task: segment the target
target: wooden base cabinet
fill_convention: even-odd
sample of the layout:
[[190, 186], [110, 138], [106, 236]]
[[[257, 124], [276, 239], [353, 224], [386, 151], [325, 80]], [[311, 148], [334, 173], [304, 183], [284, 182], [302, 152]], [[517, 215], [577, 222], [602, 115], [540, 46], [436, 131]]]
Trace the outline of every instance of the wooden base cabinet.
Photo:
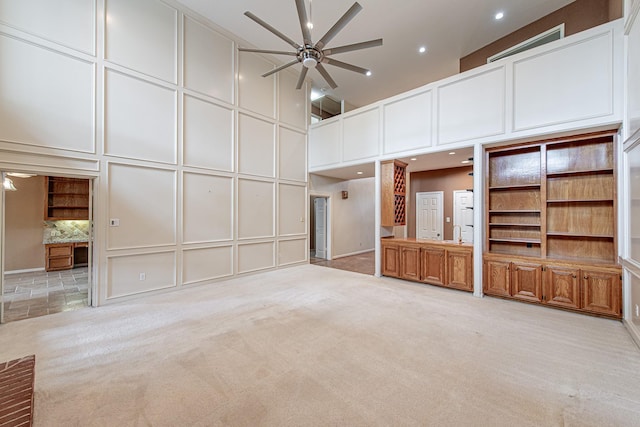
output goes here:
[[45, 245], [45, 262], [46, 260], [45, 270], [50, 271], [70, 269], [73, 267], [73, 253], [74, 243], [62, 243], [60, 244], [49, 244]]
[[413, 239], [383, 239], [381, 243], [382, 251], [382, 275], [473, 292], [473, 248], [469, 245], [459, 245], [452, 243], [433, 241], [425, 241]]
[[498, 257], [485, 255], [484, 266], [484, 281], [483, 288], [485, 294], [593, 314], [617, 318], [621, 318], [622, 289], [621, 284], [621, 269], [616, 266], [592, 267], [594, 266], [552, 261], [538, 262], [534, 259], [502, 259]]

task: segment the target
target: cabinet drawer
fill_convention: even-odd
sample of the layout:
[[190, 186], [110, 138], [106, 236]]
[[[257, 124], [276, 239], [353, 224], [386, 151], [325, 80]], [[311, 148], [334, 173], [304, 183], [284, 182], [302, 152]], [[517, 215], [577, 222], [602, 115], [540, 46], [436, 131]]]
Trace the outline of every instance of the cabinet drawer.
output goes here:
[[67, 244], [65, 245], [61, 245], [49, 246], [47, 247], [48, 251], [48, 256], [51, 257], [60, 257], [71, 256], [72, 252], [73, 244]]
[[72, 258], [70, 257], [66, 257], [62, 258], [50, 258], [48, 261], [48, 268], [49, 270], [60, 269], [71, 268], [73, 264]]

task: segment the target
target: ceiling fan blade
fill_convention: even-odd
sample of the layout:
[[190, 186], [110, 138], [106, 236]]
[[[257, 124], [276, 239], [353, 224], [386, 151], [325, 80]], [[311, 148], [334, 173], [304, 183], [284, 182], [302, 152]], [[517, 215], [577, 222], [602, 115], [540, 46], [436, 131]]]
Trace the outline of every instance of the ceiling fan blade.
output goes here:
[[317, 71], [319, 72], [332, 89], [338, 88], [337, 87], [337, 85], [335, 81], [334, 81], [326, 70], [320, 62], [316, 66]]
[[266, 77], [282, 70], [298, 63], [300, 62], [297, 59], [290, 62], [276, 68], [262, 75], [262, 77]]
[[322, 62], [331, 65], [362, 74], [366, 75], [370, 71], [369, 70], [350, 64], [330, 58], [325, 57]]
[[299, 77], [296, 87], [296, 89], [301, 89], [302, 86], [306, 77], [308, 70], [308, 68], [303, 66], [301, 71]]
[[357, 13], [358, 13], [362, 10], [362, 6], [356, 1], [351, 7], [329, 30], [316, 44], [315, 47], [320, 50], [332, 39], [347, 25], [349, 21], [353, 19]]
[[372, 40], [364, 42], [357, 43], [323, 50], [323, 54], [326, 56], [336, 54], [358, 50], [365, 49], [373, 47], [381, 46], [383, 43], [383, 39], [375, 39], [377, 40]]
[[262, 53], [269, 54], [277, 54], [282, 55], [297, 56], [297, 53], [293, 52], [282, 51], [268, 50], [257, 49], [247, 48], [238, 48], [239, 51], [248, 52]]
[[244, 14], [251, 19], [263, 27], [283, 40], [292, 46], [296, 49], [302, 48], [301, 46], [291, 39], [273, 27], [247, 10]]
[[296, 0], [296, 5], [304, 42], [305, 45], [312, 45], [311, 39], [311, 35], [309, 27], [307, 25], [308, 22], [304, 0]]

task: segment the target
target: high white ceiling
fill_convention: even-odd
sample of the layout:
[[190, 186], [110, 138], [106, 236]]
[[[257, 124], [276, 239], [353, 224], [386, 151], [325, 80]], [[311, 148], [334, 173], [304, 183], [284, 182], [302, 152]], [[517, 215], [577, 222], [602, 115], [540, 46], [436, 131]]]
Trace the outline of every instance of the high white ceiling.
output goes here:
[[[335, 47], [380, 38], [384, 38], [384, 46], [334, 55], [335, 59], [372, 70], [373, 75], [369, 77], [328, 65], [325, 66], [339, 86], [332, 91], [315, 69], [308, 74], [315, 88], [326, 88], [326, 93], [337, 99], [342, 99], [355, 106], [362, 106], [455, 74], [459, 71], [459, 58], [464, 56], [572, 2], [572, 0], [396, 0], [357, 0], [364, 8], [326, 47]], [[243, 46], [274, 50], [293, 50], [289, 45], [244, 15], [244, 11], [250, 11], [295, 41], [303, 43], [294, 0], [179, 0], [182, 4], [199, 13], [246, 42]], [[314, 26], [312, 37], [315, 43], [350, 8], [353, 0], [306, 0], [307, 12], [311, 1], [311, 16]], [[287, 56], [273, 56], [274, 60], [284, 64], [292, 59]], [[499, 10], [506, 15], [498, 22], [493, 18]], [[423, 54], [418, 54], [418, 48], [424, 45], [429, 50]], [[293, 68], [298, 73], [301, 65], [296, 64]]]

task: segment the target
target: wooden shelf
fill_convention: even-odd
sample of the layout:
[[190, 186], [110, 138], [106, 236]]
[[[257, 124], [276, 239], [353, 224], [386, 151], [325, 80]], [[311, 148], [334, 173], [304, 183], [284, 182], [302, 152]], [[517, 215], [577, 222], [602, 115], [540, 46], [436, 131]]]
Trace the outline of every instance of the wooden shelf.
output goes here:
[[613, 174], [614, 170], [611, 168], [604, 168], [600, 169], [590, 169], [570, 171], [547, 171], [547, 178], [554, 177], [570, 176], [581, 175], [606, 174]]
[[539, 228], [542, 226], [539, 224], [517, 223], [489, 223], [490, 226], [503, 227], [524, 227]]
[[489, 238], [490, 243], [491, 242], [503, 242], [518, 243], [537, 244], [538, 246], [542, 242], [538, 239], [527, 239], [521, 238], [523, 239], [513, 238]]
[[559, 199], [549, 200], [548, 198], [547, 203], [551, 204], [552, 203], [613, 203], [613, 199]]
[[614, 237], [613, 235], [591, 234], [582, 233], [560, 232], [547, 231], [547, 236], [559, 237], [576, 238], [582, 238], [605, 239], [613, 239]]
[[507, 213], [511, 214], [511, 213], [515, 214], [524, 213], [539, 213], [542, 211], [540, 210], [489, 210], [489, 214], [496, 213]]
[[515, 185], [495, 186], [489, 187], [489, 190], [495, 191], [506, 190], [523, 190], [539, 188], [542, 186], [538, 183], [539, 184], [527, 184]]
[[45, 191], [47, 195], [45, 199], [44, 216], [44, 220], [88, 220], [89, 198], [89, 180], [84, 179], [57, 177], [45, 177]]

